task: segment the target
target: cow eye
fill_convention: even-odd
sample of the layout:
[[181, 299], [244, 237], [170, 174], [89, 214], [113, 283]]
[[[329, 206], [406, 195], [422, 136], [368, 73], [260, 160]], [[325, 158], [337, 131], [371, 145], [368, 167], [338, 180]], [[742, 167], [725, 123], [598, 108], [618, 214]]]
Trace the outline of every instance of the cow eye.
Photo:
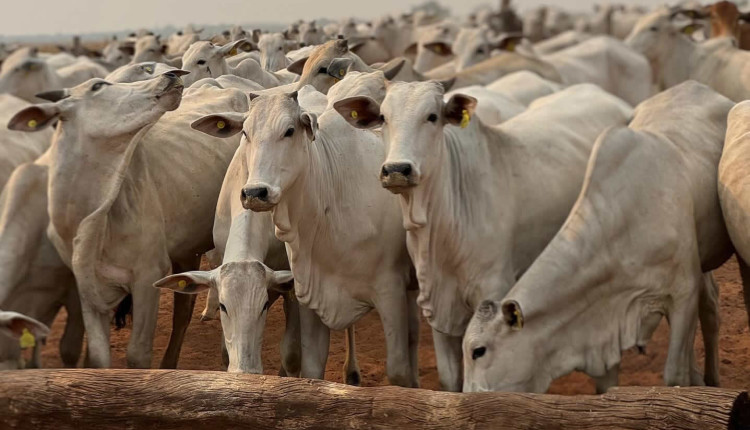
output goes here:
[[478, 347], [480, 348], [475, 348], [472, 352], [472, 359], [475, 360], [485, 355], [486, 351], [486, 347]]
[[320, 74], [326, 74], [327, 72], [327, 68], [325, 67], [321, 67], [318, 72]]
[[97, 82], [91, 87], [91, 91], [94, 92], [95, 92], [101, 89], [103, 86], [108, 85], [109, 85], [109, 83], [103, 82]]
[[476, 53], [479, 54], [483, 54], [484, 52], [485, 51], [481, 48], [477, 49]]
[[427, 121], [434, 123], [436, 122], [438, 118], [436, 114], [434, 113], [432, 113], [428, 116]]
[[225, 313], [226, 315], [227, 311], [227, 310], [224, 304], [220, 303], [219, 306], [221, 311]]
[[201, 59], [202, 60], [198, 60], [197, 63], [198, 65], [202, 65], [206, 64], [206, 61]]
[[244, 129], [243, 129], [241, 133], [243, 137], [247, 140], [249, 140], [247, 134]]
[[384, 124], [385, 122], [384, 114], [383, 116], [382, 113], [379, 117], [380, 122]]
[[291, 127], [287, 129], [284, 135], [284, 137], [291, 137], [294, 133], [295, 129], [292, 127]]

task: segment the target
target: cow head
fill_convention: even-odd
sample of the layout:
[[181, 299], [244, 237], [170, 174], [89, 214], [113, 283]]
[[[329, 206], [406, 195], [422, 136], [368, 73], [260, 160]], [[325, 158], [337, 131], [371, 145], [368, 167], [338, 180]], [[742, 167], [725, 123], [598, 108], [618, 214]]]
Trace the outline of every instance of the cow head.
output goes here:
[[220, 305], [221, 321], [224, 338], [229, 357], [228, 372], [263, 374], [263, 367], [261, 357], [263, 332], [270, 305], [281, 295], [293, 290], [293, 279], [291, 271], [273, 271], [259, 261], [239, 261], [226, 263], [214, 270], [189, 272], [169, 276], [155, 283], [155, 287], [168, 289], [185, 294], [196, 294], [212, 288], [217, 289]]
[[[541, 364], [545, 359], [539, 356], [542, 352], [524, 331], [524, 316], [519, 304], [511, 299], [499, 303], [485, 299], [476, 310], [465, 332], [463, 343], [464, 371], [464, 392], [495, 391], [528, 392], [537, 392], [542, 393], [546, 391], [552, 379]], [[533, 359], [518, 360], [518, 357], [528, 357]]]
[[672, 9], [662, 8], [640, 18], [625, 42], [631, 47], [648, 58], [653, 66], [663, 65], [672, 54], [677, 54], [675, 47], [679, 41], [692, 43], [692, 35], [700, 26], [685, 14], [692, 11], [684, 11], [680, 9]]
[[189, 86], [200, 79], [209, 78], [215, 78], [228, 73], [228, 67], [226, 62], [226, 58], [233, 55], [239, 48], [251, 46], [246, 40], [240, 40], [219, 46], [207, 41], [201, 41], [191, 44], [187, 51], [183, 54], [182, 61], [182, 67], [191, 74], [185, 78], [185, 86]]
[[180, 76], [185, 71], [175, 70], [166, 73], [155, 79], [133, 83], [113, 83], [100, 79], [92, 79], [73, 88], [39, 94], [38, 97], [52, 102], [27, 107], [15, 115], [8, 124], [9, 129], [28, 132], [40, 131], [60, 118], [66, 131], [90, 138], [100, 142], [123, 136], [131, 136], [148, 125], [157, 121], [165, 112], [176, 109], [181, 101], [183, 86]]
[[160, 36], [146, 35], [137, 39], [134, 45], [133, 56], [131, 63], [150, 62], [148, 61], [157, 62], [162, 61], [167, 50], [167, 45], [161, 42]]
[[400, 83], [389, 84], [382, 106], [368, 97], [354, 97], [338, 101], [333, 107], [352, 125], [359, 128], [370, 128], [382, 126], [387, 152], [386, 160], [381, 169], [380, 176], [382, 186], [395, 193], [405, 193], [427, 180], [433, 175], [439, 174], [440, 162], [445, 150], [443, 146], [443, 128], [447, 125], [467, 127], [477, 105], [476, 99], [462, 94], [456, 94], [447, 102], [443, 102], [443, 96], [448, 83], [430, 82]]
[[285, 193], [303, 173], [308, 163], [310, 141], [314, 140], [317, 129], [317, 115], [303, 111], [297, 101], [297, 92], [290, 94], [282, 94], [258, 97], [251, 95], [252, 101], [251, 107], [246, 117], [226, 115], [210, 115], [193, 122], [192, 127], [218, 137], [228, 137], [242, 131], [247, 142], [245, 154], [249, 177], [240, 197], [244, 208], [259, 212], [272, 210], [279, 202]]
[[47, 64], [45, 60], [37, 57], [36, 51], [27, 49], [23, 49], [15, 52], [3, 62], [2, 69], [0, 76], [0, 93], [8, 93], [32, 103], [39, 101], [34, 96], [38, 93], [60, 87], [59, 78], [55, 71]]
[[266, 71], [275, 72], [285, 68], [287, 65], [287, 60], [286, 55], [288, 43], [287, 41], [281, 33], [275, 33], [271, 34], [262, 34], [258, 43], [260, 54], [261, 65]]

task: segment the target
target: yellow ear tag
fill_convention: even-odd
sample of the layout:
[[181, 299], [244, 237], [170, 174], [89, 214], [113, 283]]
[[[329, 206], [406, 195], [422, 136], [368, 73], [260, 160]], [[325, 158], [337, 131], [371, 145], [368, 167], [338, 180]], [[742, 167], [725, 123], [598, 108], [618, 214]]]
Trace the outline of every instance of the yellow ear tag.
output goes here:
[[153, 73], [153, 69], [150, 67], [146, 67], [145, 70], [148, 73]]
[[519, 310], [517, 308], [514, 312], [514, 315], [518, 324], [518, 328], [521, 329], [523, 326], [523, 320]]
[[[220, 129], [224, 129], [226, 125], [224, 121], [218, 121], [217, 124], [217, 128]], [[186, 282], [184, 281], [179, 281], [182, 282]]]
[[187, 282], [185, 280], [182, 280], [178, 281], [178, 287], [179, 289], [183, 289], [187, 286]]
[[341, 77], [345, 76], [346, 72], [344, 69], [341, 69], [339, 72], [339, 76], [343, 76]]
[[506, 50], [512, 52], [514, 52], [516, 47], [516, 42], [514, 41], [510, 41], [506, 46]]
[[351, 113], [351, 117], [354, 119], [357, 119], [358, 118], [358, 114], [356, 110], [355, 112], [354, 109]]
[[32, 119], [28, 121], [27, 126], [30, 128], [36, 128], [38, 124], [36, 120]]
[[695, 26], [691, 24], [683, 28], [683, 33], [689, 36], [691, 36], [696, 30], [696, 26]]
[[237, 53], [237, 48], [235, 48], [231, 50], [229, 55], [232, 56], [233, 56], [237, 55], [238, 51]]
[[469, 114], [468, 110], [464, 109], [462, 112], [462, 119], [460, 125], [461, 128], [465, 128], [468, 127], [471, 118]]
[[35, 336], [26, 328], [24, 328], [21, 336], [19, 340], [20, 347], [23, 349], [30, 348], [34, 347], [36, 345], [35, 340]]

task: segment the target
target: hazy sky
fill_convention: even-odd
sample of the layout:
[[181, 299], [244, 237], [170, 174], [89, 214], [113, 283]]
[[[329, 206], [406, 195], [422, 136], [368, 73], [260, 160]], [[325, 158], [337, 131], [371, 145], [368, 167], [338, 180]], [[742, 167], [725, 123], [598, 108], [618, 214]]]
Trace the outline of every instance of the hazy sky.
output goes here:
[[[351, 16], [370, 18], [387, 13], [407, 10], [411, 5], [420, 4], [421, 0], [186, 0], [36, 0], [29, 2], [22, 0], [3, 0], [2, 11], [0, 15], [0, 35], [10, 36], [17, 35], [106, 32], [137, 28], [156, 28], [168, 25], [182, 26], [187, 23], [206, 24], [253, 22], [288, 22], [300, 18], [311, 19], [321, 17], [336, 19]], [[516, 0], [524, 9], [541, 4], [558, 4], [565, 7], [585, 10], [601, 0]], [[466, 14], [479, 5], [489, 3], [485, 0], [439, 0], [441, 4], [449, 6], [455, 14]], [[627, 3], [653, 5], [653, 0], [623, 0]], [[491, 1], [494, 5], [500, 1]]]

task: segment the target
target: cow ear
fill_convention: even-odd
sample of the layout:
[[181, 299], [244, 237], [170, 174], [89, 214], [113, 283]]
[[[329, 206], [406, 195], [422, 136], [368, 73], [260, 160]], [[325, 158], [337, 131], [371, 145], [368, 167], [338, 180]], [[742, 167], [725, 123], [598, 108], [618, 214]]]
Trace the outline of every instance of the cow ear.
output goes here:
[[447, 93], [452, 88], [455, 83], [457, 77], [453, 77], [445, 80], [437, 81], [439, 85], [443, 88], [444, 93]]
[[476, 108], [477, 100], [473, 97], [461, 94], [454, 94], [445, 105], [443, 109], [443, 114], [446, 121], [447, 122], [453, 125], [459, 125], [463, 128], [467, 127]]
[[495, 49], [503, 50], [510, 52], [515, 52], [517, 47], [521, 42], [523, 38], [523, 34], [509, 34], [500, 37], [499, 39], [495, 41]]
[[242, 39], [237, 41], [226, 44], [218, 49], [221, 56], [232, 56], [237, 54], [239, 50], [244, 50], [248, 51], [253, 49], [253, 44], [245, 39]]
[[215, 114], [202, 117], [192, 123], [191, 126], [194, 129], [215, 137], [226, 138], [234, 136], [242, 130], [246, 115], [232, 112], [231, 113]]
[[327, 69], [328, 75], [337, 79], [343, 79], [347, 73], [349, 68], [354, 62], [351, 58], [339, 57], [341, 58], [334, 58], [329, 65]]
[[300, 116], [300, 120], [305, 129], [306, 134], [311, 141], [315, 140], [316, 135], [318, 128], [317, 115], [313, 113], [306, 112], [302, 112]]
[[524, 322], [523, 314], [521, 309], [519, 303], [513, 300], [504, 300], [501, 305], [501, 308], [503, 315], [504, 320], [509, 327], [515, 330], [519, 330], [523, 328]]
[[292, 272], [287, 270], [280, 271], [272, 271], [271, 276], [269, 280], [269, 287], [273, 290], [282, 294], [290, 292], [294, 289], [294, 281]]
[[366, 96], [357, 96], [343, 99], [334, 103], [333, 107], [348, 123], [356, 128], [363, 129], [369, 129], [381, 126], [383, 122], [381, 117], [379, 104], [371, 98]]
[[402, 57], [398, 57], [390, 61], [378, 69], [384, 73], [385, 79], [392, 80], [401, 70], [406, 62], [406, 59]]
[[12, 130], [28, 132], [36, 132], [44, 129], [55, 121], [59, 116], [61, 112], [59, 106], [55, 103], [47, 103], [28, 107], [22, 110], [12, 117], [8, 124], [8, 129]]
[[418, 47], [417, 43], [413, 43], [407, 47], [404, 51], [404, 55], [409, 56], [413, 56], [417, 55]]
[[186, 294], [196, 294], [216, 287], [215, 277], [213, 271], [192, 271], [168, 276], [154, 283], [154, 288], [161, 288], [173, 290], [175, 292]]
[[451, 47], [447, 44], [443, 42], [434, 42], [428, 43], [423, 45], [424, 48], [440, 56], [452, 56], [453, 54]]
[[296, 61], [287, 67], [287, 71], [298, 75], [302, 75], [304, 67], [309, 57], [305, 57]]
[[14, 338], [24, 340], [23, 337], [27, 336], [31, 336], [31, 342], [33, 343], [36, 337], [46, 337], [49, 332], [49, 328], [44, 324], [32, 318], [26, 316], [19, 313], [6, 311], [0, 311], [0, 331], [9, 335]]

